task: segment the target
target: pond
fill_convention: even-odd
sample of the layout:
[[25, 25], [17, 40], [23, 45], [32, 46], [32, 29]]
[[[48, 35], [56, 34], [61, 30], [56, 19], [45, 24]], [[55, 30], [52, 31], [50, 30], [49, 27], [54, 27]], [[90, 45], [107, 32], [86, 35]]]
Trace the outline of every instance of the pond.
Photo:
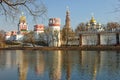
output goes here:
[[49, 51], [31, 50], [1, 50], [0, 53], [0, 80], [120, 80], [120, 51], [79, 51], [81, 50], [76, 51], [72, 50], [73, 51], [67, 51], [59, 50]]

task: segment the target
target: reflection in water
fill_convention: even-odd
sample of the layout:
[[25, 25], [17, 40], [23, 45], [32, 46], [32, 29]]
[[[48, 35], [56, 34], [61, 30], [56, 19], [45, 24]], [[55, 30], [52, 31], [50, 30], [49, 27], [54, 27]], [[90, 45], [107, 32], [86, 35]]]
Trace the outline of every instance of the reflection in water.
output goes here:
[[65, 64], [66, 74], [66, 80], [70, 80], [71, 72], [71, 65], [72, 61], [71, 63], [72, 59], [71, 61], [72, 57], [71, 59], [72, 56], [70, 56], [69, 51], [65, 51], [64, 62], [65, 62], [64, 66]]
[[44, 72], [45, 64], [44, 59], [44, 55], [39, 53], [39, 51], [37, 51], [36, 54], [36, 61], [35, 70], [37, 74], [38, 75], [42, 75]]
[[[3, 76], [2, 75], [3, 73], [6, 74], [9, 72], [11, 72], [12, 68], [19, 68], [14, 72], [10, 74], [14, 74], [13, 75], [12, 77], [15, 77], [14, 75], [18, 72], [18, 74], [16, 77], [18, 77], [18, 80], [120, 80], [120, 52], [118, 51], [41, 51], [37, 50], [33, 51], [17, 50], [11, 50], [13, 51], [6, 50], [2, 50], [4, 51], [0, 51], [0, 78], [2, 77], [3, 79], [1, 80], [5, 80], [7, 79]], [[8, 74], [7, 76], [9, 76]]]
[[119, 78], [120, 80], [119, 76], [120, 78], [120, 64], [119, 66], [120, 62], [119, 58], [120, 60], [120, 54], [119, 56], [120, 53], [119, 53], [115, 51], [101, 51], [101, 57], [100, 58], [101, 62], [100, 60], [101, 64], [100, 62], [99, 74], [98, 78], [101, 78], [99, 80], [101, 79], [102, 80], [107, 78], [109, 80], [114, 79], [115, 80], [119, 80], [116, 78]]
[[50, 75], [49, 73], [50, 77], [50, 80], [61, 80], [61, 76], [62, 64], [62, 56], [61, 51], [55, 51], [51, 53], [55, 55], [52, 56], [53, 58], [50, 69]]
[[96, 51], [83, 51], [81, 52], [82, 56], [82, 63], [81, 61], [82, 70], [83, 74], [82, 72], [82, 79], [87, 80], [85, 79], [96, 80], [96, 76], [98, 71], [97, 67], [98, 69], [99, 57]]
[[28, 70], [28, 60], [26, 56], [26, 53], [20, 51], [19, 50], [17, 55], [19, 56], [17, 56], [19, 60], [18, 61], [18, 68], [19, 76], [19, 80], [26, 80], [26, 78]]

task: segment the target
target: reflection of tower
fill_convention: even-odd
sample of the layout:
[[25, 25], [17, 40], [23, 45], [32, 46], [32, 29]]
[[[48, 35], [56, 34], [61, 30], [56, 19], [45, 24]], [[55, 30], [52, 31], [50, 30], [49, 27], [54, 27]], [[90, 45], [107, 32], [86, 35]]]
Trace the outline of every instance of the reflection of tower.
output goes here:
[[6, 57], [6, 66], [7, 68], [11, 68], [13, 66], [17, 64], [17, 60], [16, 56], [18, 55], [14, 54], [13, 55], [14, 51], [7, 51], [6, 54], [7, 52]]
[[60, 24], [60, 18], [50, 18], [49, 20], [49, 24], [50, 34], [51, 38], [50, 36], [50, 40], [51, 44], [50, 42], [49, 46], [60, 46], [61, 45], [60, 38], [60, 26], [61, 22]]
[[96, 80], [96, 77], [98, 72], [100, 61], [100, 51], [99, 51], [95, 54], [97, 54], [95, 58], [95, 60], [93, 72], [93, 79], [91, 80]]
[[20, 34], [24, 34], [27, 33], [28, 27], [27, 28], [26, 18], [23, 14], [22, 12], [22, 16], [20, 18], [19, 22], [18, 31]]
[[62, 56], [61, 51], [55, 51], [55, 53], [53, 55], [53, 61], [50, 73], [50, 79], [53, 80], [61, 80], [61, 75], [62, 61]]
[[26, 58], [24, 53], [19, 53], [19, 59], [18, 68], [19, 76], [19, 80], [26, 80], [28, 68], [28, 62]]
[[38, 52], [37, 51], [36, 58], [37, 56], [36, 61], [36, 65], [35, 69], [37, 74], [40, 75], [42, 75], [44, 72], [45, 65], [44, 58], [43, 54], [42, 54]]
[[71, 59], [68, 52], [66, 51], [67, 56], [66, 59], [67, 64], [66, 67], [66, 80], [70, 80], [71, 72], [71, 64], [70, 59]]

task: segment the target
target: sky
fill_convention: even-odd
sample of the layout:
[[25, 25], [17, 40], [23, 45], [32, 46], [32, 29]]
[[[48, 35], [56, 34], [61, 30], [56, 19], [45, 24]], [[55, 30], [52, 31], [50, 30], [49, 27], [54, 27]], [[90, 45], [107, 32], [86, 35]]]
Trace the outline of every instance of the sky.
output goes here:
[[[119, 3], [118, 0], [42, 0], [43, 2], [46, 6], [48, 10], [47, 15], [48, 18], [45, 19], [45, 22], [38, 22], [38, 24], [41, 24], [42, 23], [47, 26], [48, 24], [49, 17], [50, 18], [60, 18], [61, 20], [61, 26], [62, 28], [65, 24], [65, 20], [67, 7], [69, 7], [70, 12], [71, 26], [73, 30], [77, 27], [77, 25], [81, 23], [82, 22], [86, 23], [87, 22], [91, 19], [91, 14], [93, 13], [96, 20], [98, 22], [102, 24], [106, 24], [108, 22], [120, 22], [119, 14], [120, 12], [114, 12], [115, 8], [117, 8]], [[2, 29], [6, 31], [15, 30], [17, 30], [17, 24], [19, 23], [12, 23], [8, 21], [9, 22], [3, 21], [5, 20], [2, 16], [0, 19], [0, 30]], [[35, 23], [30, 21], [29, 15], [28, 17], [27, 15], [27, 20], [28, 26], [30, 30], [33, 30], [33, 27]]]

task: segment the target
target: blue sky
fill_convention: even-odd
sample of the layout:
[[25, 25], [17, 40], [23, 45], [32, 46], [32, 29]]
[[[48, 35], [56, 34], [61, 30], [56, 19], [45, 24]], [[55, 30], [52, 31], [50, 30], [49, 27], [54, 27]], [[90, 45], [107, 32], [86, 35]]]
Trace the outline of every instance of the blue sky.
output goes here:
[[[67, 6], [69, 6], [71, 22], [71, 26], [74, 30], [78, 24], [82, 22], [88, 22], [91, 18], [91, 13], [94, 13], [94, 16], [97, 22], [100, 22], [102, 24], [106, 24], [108, 22], [115, 21], [119, 22], [120, 21], [119, 16], [120, 16], [119, 13], [115, 13], [113, 12], [118, 5], [118, 0], [42, 0], [47, 7], [48, 11], [47, 15], [48, 17], [45, 22], [42, 22], [46, 25], [48, 25], [48, 19], [52, 17], [62, 18], [61, 19], [61, 25], [62, 27], [65, 23], [66, 9]], [[4, 20], [4, 18], [0, 18], [0, 29], [3, 29], [7, 31], [12, 30], [17, 30], [17, 22], [16, 22], [12, 24], [10, 23], [12, 22], [7, 22], [7, 24]], [[29, 16], [27, 16], [27, 22], [30, 30], [32, 30], [35, 23], [31, 22], [29, 18]], [[42, 21], [38, 22], [40, 24], [41, 22]]]

